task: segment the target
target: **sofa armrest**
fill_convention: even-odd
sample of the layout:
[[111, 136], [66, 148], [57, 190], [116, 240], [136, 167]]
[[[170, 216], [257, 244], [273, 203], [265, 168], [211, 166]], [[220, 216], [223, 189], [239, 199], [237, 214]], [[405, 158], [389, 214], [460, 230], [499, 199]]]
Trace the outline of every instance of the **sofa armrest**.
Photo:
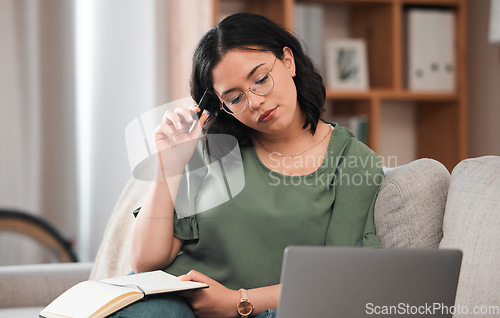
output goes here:
[[41, 306], [45, 306], [70, 287], [82, 281], [88, 280], [93, 264], [94, 263], [56, 263], [10, 266], [0, 266], [0, 308], [30, 307]]

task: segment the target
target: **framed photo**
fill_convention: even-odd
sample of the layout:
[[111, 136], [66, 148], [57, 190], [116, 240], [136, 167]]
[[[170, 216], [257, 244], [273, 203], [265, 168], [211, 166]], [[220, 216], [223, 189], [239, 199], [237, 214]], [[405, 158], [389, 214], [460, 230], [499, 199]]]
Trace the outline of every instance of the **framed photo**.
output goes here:
[[367, 90], [369, 86], [368, 79], [368, 74], [366, 50], [366, 46], [364, 41], [360, 39], [332, 39], [326, 43], [325, 53], [326, 83], [327, 88], [338, 90]]

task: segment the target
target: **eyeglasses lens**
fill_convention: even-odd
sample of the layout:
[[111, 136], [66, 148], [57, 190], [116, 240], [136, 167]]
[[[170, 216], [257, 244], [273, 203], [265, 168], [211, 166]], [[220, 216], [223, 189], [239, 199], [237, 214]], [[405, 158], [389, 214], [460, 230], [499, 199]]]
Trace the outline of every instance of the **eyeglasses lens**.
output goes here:
[[[229, 93], [222, 98], [223, 107], [226, 112], [233, 114], [238, 114], [243, 112], [246, 108], [248, 101], [245, 92], [247, 91], [236, 90]], [[274, 80], [271, 74], [272, 69], [274, 66], [273, 62], [273, 66], [269, 72], [260, 73], [253, 77], [250, 82], [249, 87], [247, 90], [251, 90], [254, 94], [262, 96], [268, 94], [274, 87]]]

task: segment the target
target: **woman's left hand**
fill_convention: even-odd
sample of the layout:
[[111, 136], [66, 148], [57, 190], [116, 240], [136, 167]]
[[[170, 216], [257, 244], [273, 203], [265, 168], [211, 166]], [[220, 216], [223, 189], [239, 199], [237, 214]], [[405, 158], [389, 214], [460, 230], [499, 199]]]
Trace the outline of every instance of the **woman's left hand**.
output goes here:
[[183, 281], [190, 281], [201, 282], [207, 284], [209, 288], [179, 292], [180, 296], [186, 299], [192, 308], [194, 313], [198, 318], [221, 317], [233, 317], [237, 316], [236, 307], [240, 300], [239, 292], [225, 287], [223, 285], [201, 273], [194, 270], [192, 270], [185, 275], [180, 276], [179, 279]]

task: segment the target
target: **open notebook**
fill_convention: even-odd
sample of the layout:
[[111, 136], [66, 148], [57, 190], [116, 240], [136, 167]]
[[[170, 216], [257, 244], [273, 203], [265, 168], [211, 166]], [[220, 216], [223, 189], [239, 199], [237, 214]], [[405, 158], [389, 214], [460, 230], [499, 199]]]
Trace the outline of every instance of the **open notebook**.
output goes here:
[[147, 272], [132, 275], [104, 279], [99, 281], [85, 281], [77, 284], [66, 291], [47, 306], [39, 315], [44, 318], [81, 317], [104, 317], [122, 308], [143, 298], [147, 295], [208, 287], [206, 284], [188, 281], [179, 281], [177, 277], [160, 270]]

